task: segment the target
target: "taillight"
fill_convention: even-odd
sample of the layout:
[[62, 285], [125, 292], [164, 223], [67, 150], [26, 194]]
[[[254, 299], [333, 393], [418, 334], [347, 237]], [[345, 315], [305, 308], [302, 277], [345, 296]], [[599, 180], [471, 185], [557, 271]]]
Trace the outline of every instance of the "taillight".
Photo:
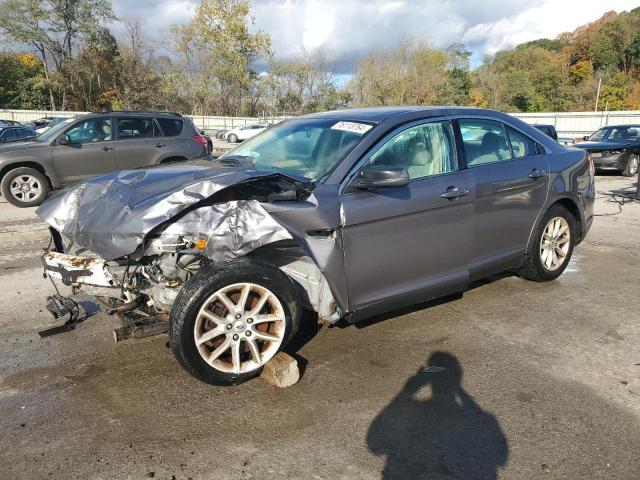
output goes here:
[[590, 168], [589, 172], [591, 177], [594, 178], [595, 176], [595, 166], [592, 158], [589, 152], [586, 153]]
[[206, 138], [201, 135], [197, 134], [192, 137], [192, 138], [203, 146], [206, 147], [207, 147], [207, 142]]

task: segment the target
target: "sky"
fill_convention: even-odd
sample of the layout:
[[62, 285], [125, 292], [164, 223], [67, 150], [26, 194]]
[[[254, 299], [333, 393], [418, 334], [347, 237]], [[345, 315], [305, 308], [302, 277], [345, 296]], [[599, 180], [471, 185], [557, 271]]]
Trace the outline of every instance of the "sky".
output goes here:
[[[268, 33], [272, 39], [272, 47], [280, 57], [293, 57], [302, 52], [317, 49], [329, 50], [340, 73], [347, 74], [352, 70], [355, 59], [367, 52], [392, 46], [404, 37], [427, 41], [435, 47], [445, 47], [452, 43], [464, 43], [472, 53], [472, 66], [478, 66], [485, 55], [491, 55], [499, 50], [511, 48], [520, 43], [540, 38], [553, 38], [562, 33], [599, 18], [606, 12], [612, 10], [619, 12], [640, 6], [637, 0], [457, 0], [251, 0], [255, 23], [254, 28]], [[198, 2], [193, 0], [113, 0], [116, 16], [142, 19], [147, 37], [162, 39], [170, 25], [189, 21]]]

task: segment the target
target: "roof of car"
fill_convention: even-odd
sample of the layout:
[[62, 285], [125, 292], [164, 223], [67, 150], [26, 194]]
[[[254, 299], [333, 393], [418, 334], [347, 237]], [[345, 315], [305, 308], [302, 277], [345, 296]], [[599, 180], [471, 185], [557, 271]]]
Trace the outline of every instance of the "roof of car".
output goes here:
[[305, 115], [306, 118], [325, 118], [360, 121], [379, 123], [393, 116], [420, 111], [428, 112], [452, 114], [461, 113], [480, 113], [478, 112], [499, 113], [495, 111], [471, 107], [449, 106], [430, 106], [426, 107], [420, 106], [397, 106], [393, 107], [378, 107], [372, 108], [350, 109], [322, 112]]
[[607, 125], [600, 128], [640, 128], [640, 124], [621, 124], [617, 125]]

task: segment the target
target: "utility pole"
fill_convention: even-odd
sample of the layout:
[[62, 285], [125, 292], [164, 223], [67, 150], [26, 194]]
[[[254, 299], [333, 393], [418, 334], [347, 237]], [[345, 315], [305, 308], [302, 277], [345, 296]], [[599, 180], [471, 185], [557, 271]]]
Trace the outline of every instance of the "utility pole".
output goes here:
[[598, 80], [597, 94], [594, 112], [597, 112], [598, 110], [599, 99], [601, 87], [601, 83], [602, 79], [599, 75]]

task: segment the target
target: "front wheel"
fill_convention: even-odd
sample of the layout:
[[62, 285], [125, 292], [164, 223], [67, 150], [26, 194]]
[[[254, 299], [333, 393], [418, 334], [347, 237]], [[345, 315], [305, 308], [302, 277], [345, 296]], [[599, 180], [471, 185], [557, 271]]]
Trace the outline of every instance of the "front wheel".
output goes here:
[[2, 194], [9, 203], [21, 208], [28, 207], [38, 206], [47, 198], [49, 191], [48, 181], [44, 175], [35, 169], [27, 167], [20, 167], [10, 171], [5, 175], [0, 184], [0, 189]]
[[571, 258], [575, 243], [575, 218], [563, 205], [554, 205], [545, 213], [535, 231], [531, 246], [524, 259], [524, 264], [520, 271], [521, 276], [527, 279], [540, 282], [554, 280], [562, 274]]
[[624, 176], [631, 177], [637, 175], [639, 166], [639, 158], [637, 154], [632, 154], [629, 158], [626, 166], [622, 173]]
[[234, 134], [232, 134], [228, 136], [227, 139], [230, 143], [237, 143], [238, 141], [238, 137]]
[[259, 374], [263, 366], [295, 335], [300, 319], [300, 301], [292, 281], [280, 270], [270, 265], [245, 259], [206, 266], [188, 281], [180, 292], [172, 308], [170, 318], [170, 343], [172, 351], [185, 370], [197, 379], [213, 385], [229, 385], [241, 383]]

